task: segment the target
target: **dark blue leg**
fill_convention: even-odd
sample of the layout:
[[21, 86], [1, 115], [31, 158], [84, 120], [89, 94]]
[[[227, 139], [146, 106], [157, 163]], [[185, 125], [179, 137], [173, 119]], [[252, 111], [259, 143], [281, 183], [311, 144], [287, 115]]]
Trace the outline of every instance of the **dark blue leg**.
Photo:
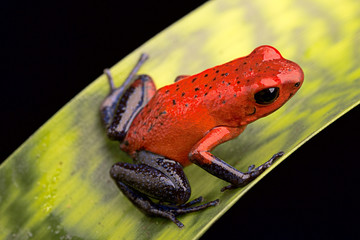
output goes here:
[[[184, 173], [180, 164], [174, 161], [146, 151], [140, 151], [135, 158], [135, 164], [123, 163], [117, 163], [110, 169], [110, 174], [117, 184], [120, 190], [139, 208], [144, 212], [149, 215], [167, 218], [171, 220], [180, 227], [184, 225], [176, 219], [178, 215], [201, 210], [211, 206], [217, 205], [219, 201], [217, 200], [198, 206], [191, 206], [202, 201], [201, 197], [194, 200], [186, 204], [191, 194], [191, 189], [188, 181]], [[147, 196], [158, 199], [162, 202], [166, 202], [179, 205], [166, 205], [152, 202]]]
[[142, 54], [139, 59], [137, 63], [128, 76], [122, 85], [118, 88], [115, 87], [111, 74], [109, 69], [105, 69], [104, 72], [107, 76], [110, 88], [110, 92], [109, 94], [105, 99], [100, 109], [101, 111], [102, 117], [104, 124], [106, 127], [110, 124], [114, 114], [117, 105], [120, 99], [126, 90], [131, 84], [134, 80], [135, 76], [139, 69], [144, 63], [148, 58], [148, 54]]
[[132, 122], [137, 115], [144, 107], [152, 97], [155, 92], [155, 86], [152, 80], [149, 76], [145, 75], [139, 75], [136, 79], [124, 93], [119, 100], [114, 112], [112, 119], [110, 123], [107, 127], [107, 134], [110, 139], [117, 140], [122, 142], [125, 137], [127, 132], [130, 127]]
[[212, 160], [210, 164], [208, 159], [207, 163], [197, 156], [192, 156], [191, 160], [197, 165], [213, 175], [226, 181], [231, 183], [231, 184], [221, 189], [222, 192], [226, 190], [233, 189], [246, 186], [248, 184], [256, 178], [267, 169], [279, 158], [285, 153], [279, 152], [272, 156], [270, 160], [269, 160], [263, 164], [256, 168], [253, 164], [249, 167], [248, 172], [241, 172], [225, 162], [210, 153], [206, 153], [205, 156]]
[[115, 88], [109, 70], [104, 70], [108, 77], [111, 90], [109, 96], [105, 99], [100, 108], [102, 120], [106, 128], [109, 138], [122, 142], [133, 120], [138, 113], [147, 103], [152, 97], [156, 91], [154, 83], [150, 77], [146, 75], [135, 75], [139, 68], [147, 58], [147, 55], [142, 54], [137, 64], [123, 84], [119, 88]]

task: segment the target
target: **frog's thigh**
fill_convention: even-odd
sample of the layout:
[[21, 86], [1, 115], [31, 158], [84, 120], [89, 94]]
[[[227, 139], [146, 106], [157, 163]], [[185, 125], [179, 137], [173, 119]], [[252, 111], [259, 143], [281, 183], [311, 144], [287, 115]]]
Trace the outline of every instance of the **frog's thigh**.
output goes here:
[[111, 113], [110, 109], [105, 110], [107, 113], [112, 115], [107, 117], [112, 119], [107, 127], [107, 133], [109, 137], [114, 140], [123, 141], [127, 132], [130, 127], [132, 122], [141, 109], [145, 106], [155, 93], [156, 89], [153, 80], [147, 75], [139, 75], [119, 99], [115, 109]]
[[136, 155], [135, 164], [125, 163], [120, 162], [115, 164], [111, 169], [110, 172], [111, 177], [116, 181], [124, 184], [148, 196], [167, 202], [179, 204], [185, 203], [190, 198], [191, 190], [189, 183], [184, 173], [181, 165], [175, 161], [146, 151], [141, 151]]

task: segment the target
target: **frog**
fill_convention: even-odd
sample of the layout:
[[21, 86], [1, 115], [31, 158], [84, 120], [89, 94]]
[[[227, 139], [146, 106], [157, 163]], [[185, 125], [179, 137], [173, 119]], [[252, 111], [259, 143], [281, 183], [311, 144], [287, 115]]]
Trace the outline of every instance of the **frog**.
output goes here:
[[220, 190], [222, 191], [244, 187], [259, 176], [284, 154], [281, 150], [274, 154], [268, 161], [257, 167], [252, 165], [243, 173], [210, 152], [216, 147], [239, 136], [249, 124], [260, 118], [267, 116], [285, 104], [302, 86], [305, 74], [299, 65], [284, 58], [275, 47], [264, 45], [256, 48], [248, 55], [208, 69], [193, 75], [179, 75], [172, 84], [157, 89], [153, 80], [149, 75], [137, 73], [149, 56], [143, 53], [133, 69], [120, 87], [115, 87], [113, 78], [109, 69], [104, 69], [110, 88], [110, 92], [101, 105], [100, 110], [102, 122], [110, 139], [119, 142], [121, 149], [133, 159], [133, 163], [117, 162], [110, 169], [110, 175], [119, 189], [133, 204], [147, 215], [169, 219], [182, 229], [184, 225], [176, 218], [180, 215], [199, 211], [219, 204], [219, 199], [203, 203], [203, 196], [189, 201], [191, 194], [190, 184], [183, 170], [184, 167], [194, 164], [216, 177], [230, 183]]

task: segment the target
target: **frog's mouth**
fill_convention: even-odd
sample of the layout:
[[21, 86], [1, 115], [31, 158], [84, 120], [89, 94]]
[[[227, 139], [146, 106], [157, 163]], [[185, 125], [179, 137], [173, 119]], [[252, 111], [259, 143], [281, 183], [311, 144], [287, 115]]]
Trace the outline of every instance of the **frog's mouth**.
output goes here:
[[288, 99], [289, 100], [294, 94], [295, 93], [290, 93]]

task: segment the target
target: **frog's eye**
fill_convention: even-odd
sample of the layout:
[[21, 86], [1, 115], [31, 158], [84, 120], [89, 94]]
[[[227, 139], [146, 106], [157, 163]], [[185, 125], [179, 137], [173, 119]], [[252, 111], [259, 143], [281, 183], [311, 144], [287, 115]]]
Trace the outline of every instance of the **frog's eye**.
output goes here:
[[277, 87], [273, 87], [265, 89], [264, 89], [256, 93], [254, 97], [256, 102], [257, 103], [262, 105], [266, 105], [271, 103], [275, 101], [278, 98], [279, 94], [279, 88]]

